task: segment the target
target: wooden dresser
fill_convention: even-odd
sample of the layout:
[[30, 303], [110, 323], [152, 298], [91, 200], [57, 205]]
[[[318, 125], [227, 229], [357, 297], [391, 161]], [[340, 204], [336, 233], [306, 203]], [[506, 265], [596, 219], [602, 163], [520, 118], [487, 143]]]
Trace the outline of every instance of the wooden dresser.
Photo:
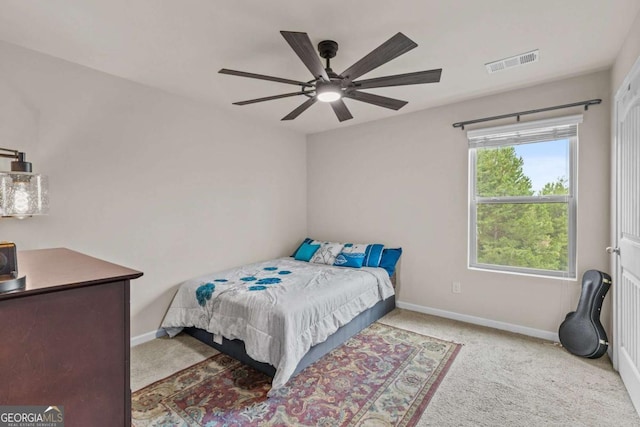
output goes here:
[[129, 426], [131, 422], [130, 377], [130, 280], [140, 277], [143, 273], [62, 248], [18, 252], [18, 268], [20, 276], [26, 275], [26, 289], [0, 294], [0, 405], [55, 405], [64, 407], [65, 427]]

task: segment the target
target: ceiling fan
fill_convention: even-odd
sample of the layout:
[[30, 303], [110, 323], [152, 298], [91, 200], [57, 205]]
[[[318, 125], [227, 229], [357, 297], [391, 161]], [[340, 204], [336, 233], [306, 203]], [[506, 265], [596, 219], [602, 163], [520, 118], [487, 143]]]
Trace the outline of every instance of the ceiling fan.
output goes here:
[[353, 65], [338, 75], [330, 68], [330, 59], [336, 56], [338, 44], [331, 40], [321, 41], [318, 45], [319, 56], [327, 60], [325, 68], [315, 51], [307, 33], [280, 31], [282, 35], [315, 78], [306, 82], [222, 68], [219, 73], [271, 81], [300, 86], [300, 91], [237, 102], [233, 105], [243, 105], [301, 95], [309, 98], [281, 120], [293, 120], [318, 101], [330, 103], [331, 106], [340, 122], [354, 118], [341, 98], [347, 98], [395, 110], [402, 108], [408, 102], [360, 91], [366, 89], [393, 86], [433, 83], [440, 82], [442, 69], [438, 69], [394, 75], [362, 80], [355, 80], [363, 75], [416, 47], [417, 44], [399, 32]]

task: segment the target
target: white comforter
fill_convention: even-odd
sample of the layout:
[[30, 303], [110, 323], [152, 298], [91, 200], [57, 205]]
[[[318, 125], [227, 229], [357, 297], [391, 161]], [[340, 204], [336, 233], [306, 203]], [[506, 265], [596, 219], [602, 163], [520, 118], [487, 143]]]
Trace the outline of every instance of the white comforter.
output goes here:
[[170, 336], [175, 336], [184, 327], [193, 326], [230, 339], [240, 339], [244, 341], [248, 355], [257, 361], [269, 363], [277, 368], [272, 384], [272, 391], [282, 387], [289, 379], [298, 364], [310, 347], [324, 341], [340, 327], [350, 321], [360, 313], [395, 293], [387, 272], [381, 268], [366, 268], [355, 269], [296, 261], [290, 257], [235, 268], [183, 282], [175, 297], [162, 324]]

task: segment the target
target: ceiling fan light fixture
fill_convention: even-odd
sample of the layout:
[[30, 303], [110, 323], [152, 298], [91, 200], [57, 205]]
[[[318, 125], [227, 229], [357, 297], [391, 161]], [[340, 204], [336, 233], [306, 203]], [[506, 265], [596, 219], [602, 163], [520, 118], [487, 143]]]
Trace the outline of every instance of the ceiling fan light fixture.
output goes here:
[[[333, 40], [324, 40], [319, 43], [317, 54], [307, 32], [279, 31], [286, 41], [313, 76], [313, 80], [302, 81], [222, 68], [219, 73], [270, 81], [299, 86], [299, 91], [232, 103], [236, 105], [245, 105], [297, 96], [307, 96], [307, 100], [280, 120], [286, 121], [293, 120], [318, 101], [329, 104], [340, 122], [354, 118], [341, 98], [346, 98], [369, 104], [394, 110], [398, 110], [408, 103], [405, 101], [365, 92], [359, 90], [439, 82], [443, 69], [436, 69], [358, 80], [362, 76], [415, 48], [417, 44], [400, 32], [396, 34], [340, 74], [335, 73], [330, 67], [330, 59], [335, 57], [339, 45]], [[321, 58], [326, 59], [326, 66], [322, 64]]]
[[316, 96], [319, 101], [324, 102], [333, 102], [338, 100], [342, 98], [342, 92], [339, 86], [329, 83], [319, 82], [316, 85]]

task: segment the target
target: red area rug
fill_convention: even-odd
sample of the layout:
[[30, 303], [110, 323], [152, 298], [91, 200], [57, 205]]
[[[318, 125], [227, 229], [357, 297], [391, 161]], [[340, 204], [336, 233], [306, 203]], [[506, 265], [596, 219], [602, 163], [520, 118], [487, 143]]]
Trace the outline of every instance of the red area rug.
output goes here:
[[291, 379], [274, 397], [266, 398], [272, 379], [223, 354], [219, 354], [135, 392], [132, 398], [133, 426], [315, 426], [390, 425], [415, 426], [456, 356], [462, 345], [440, 340], [379, 323], [375, 323]]

